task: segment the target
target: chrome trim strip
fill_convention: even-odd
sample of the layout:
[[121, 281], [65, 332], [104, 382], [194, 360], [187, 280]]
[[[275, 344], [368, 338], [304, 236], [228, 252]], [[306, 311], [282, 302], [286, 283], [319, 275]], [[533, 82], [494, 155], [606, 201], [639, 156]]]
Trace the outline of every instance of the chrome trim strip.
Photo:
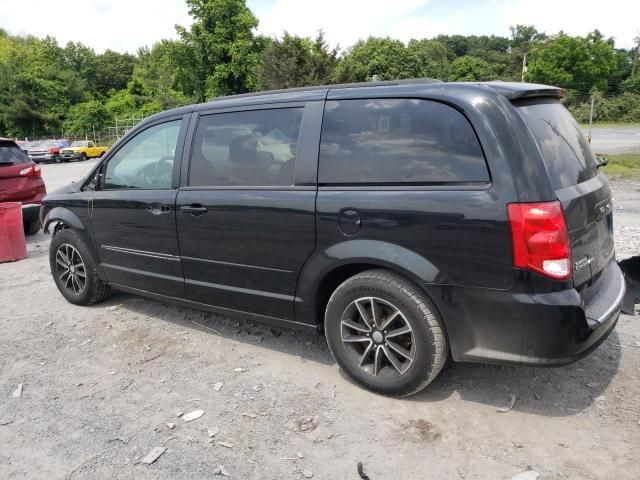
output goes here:
[[22, 208], [24, 209], [25, 208], [40, 207], [41, 205], [42, 204], [32, 203], [30, 204], [22, 204]]
[[123, 253], [142, 256], [161, 259], [165, 260], [176, 261], [180, 262], [180, 257], [168, 254], [146, 251], [124, 248], [106, 245], [101, 245], [100, 247], [105, 250], [118, 252], [119, 253]]
[[231, 266], [236, 267], [247, 268], [285, 273], [293, 273], [293, 271], [289, 270], [274, 268], [252, 265], [242, 264], [222, 261], [207, 259], [184, 256], [179, 257], [185, 260], [189, 260], [217, 264]]
[[625, 280], [623, 274], [619, 270], [619, 275], [621, 279], [621, 287], [617, 297], [610, 307], [596, 320], [600, 325], [617, 309], [619, 309], [623, 298], [626, 292], [626, 285]]
[[274, 293], [251, 289], [213, 283], [191, 279], [185, 279], [185, 285], [193, 285], [210, 288], [246, 294], [273, 298], [288, 301], [300, 301], [300, 298], [289, 295]]

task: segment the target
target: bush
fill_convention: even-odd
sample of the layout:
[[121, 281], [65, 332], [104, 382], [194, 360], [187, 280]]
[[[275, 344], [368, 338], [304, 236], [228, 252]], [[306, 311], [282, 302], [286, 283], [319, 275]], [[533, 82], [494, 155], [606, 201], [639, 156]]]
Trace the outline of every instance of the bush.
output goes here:
[[[640, 94], [627, 92], [620, 95], [612, 96], [606, 96], [599, 92], [593, 92], [594, 102], [593, 122], [640, 122]], [[565, 101], [565, 105], [574, 116], [579, 123], [589, 123], [589, 118], [591, 95], [574, 96], [570, 92]]]

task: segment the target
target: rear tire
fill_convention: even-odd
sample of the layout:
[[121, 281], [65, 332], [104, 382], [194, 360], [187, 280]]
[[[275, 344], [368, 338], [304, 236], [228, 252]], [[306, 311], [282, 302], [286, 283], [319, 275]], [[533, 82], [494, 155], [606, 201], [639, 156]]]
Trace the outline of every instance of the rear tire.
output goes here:
[[111, 292], [110, 286], [99, 278], [96, 269], [96, 264], [82, 238], [74, 231], [70, 229], [64, 229], [52, 237], [49, 253], [51, 272], [57, 287], [64, 297], [71, 303], [79, 305], [89, 305], [103, 301]]
[[34, 235], [34, 234], [38, 233], [41, 227], [41, 224], [38, 218], [30, 221], [24, 222], [24, 232], [26, 236]]
[[434, 380], [443, 367], [448, 356], [448, 346], [442, 325], [435, 310], [424, 293], [403, 277], [387, 270], [369, 270], [349, 278], [334, 291], [327, 305], [325, 317], [325, 331], [328, 345], [338, 365], [354, 380], [369, 390], [386, 395], [407, 396], [417, 393]]

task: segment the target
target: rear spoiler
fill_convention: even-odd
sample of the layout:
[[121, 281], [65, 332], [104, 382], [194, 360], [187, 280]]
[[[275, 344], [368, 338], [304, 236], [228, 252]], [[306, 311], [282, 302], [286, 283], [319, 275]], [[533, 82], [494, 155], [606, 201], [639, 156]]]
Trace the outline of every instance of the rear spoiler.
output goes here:
[[515, 100], [540, 97], [550, 97], [560, 99], [566, 95], [566, 91], [561, 88], [542, 84], [522, 83], [510, 82], [492, 81], [481, 83], [492, 88], [500, 93], [510, 100]]

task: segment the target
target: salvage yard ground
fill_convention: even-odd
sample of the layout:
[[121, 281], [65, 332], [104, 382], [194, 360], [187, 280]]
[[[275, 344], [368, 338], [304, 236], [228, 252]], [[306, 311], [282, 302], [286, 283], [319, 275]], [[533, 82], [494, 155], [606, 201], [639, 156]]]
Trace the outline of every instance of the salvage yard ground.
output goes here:
[[[434, 384], [410, 399], [390, 399], [364, 391], [340, 374], [325, 344], [324, 338], [181, 308], [125, 294], [114, 294], [106, 303], [87, 308], [72, 306], [58, 293], [48, 271], [48, 237], [42, 233], [29, 239], [27, 260], [0, 266], [0, 476], [4, 479], [211, 479], [228, 477], [238, 479], [358, 479], [358, 461], [370, 479], [507, 479], [531, 468], [543, 479], [637, 479], [640, 475], [640, 328], [638, 317], [622, 315], [613, 335], [591, 355], [572, 365], [554, 369], [507, 367], [449, 363]], [[614, 181], [616, 242], [619, 258], [640, 254], [640, 182]], [[50, 189], [80, 175], [90, 164], [46, 165], [43, 170]], [[177, 415], [202, 409], [203, 415], [187, 423]], [[514, 397], [513, 409], [504, 412]]]

